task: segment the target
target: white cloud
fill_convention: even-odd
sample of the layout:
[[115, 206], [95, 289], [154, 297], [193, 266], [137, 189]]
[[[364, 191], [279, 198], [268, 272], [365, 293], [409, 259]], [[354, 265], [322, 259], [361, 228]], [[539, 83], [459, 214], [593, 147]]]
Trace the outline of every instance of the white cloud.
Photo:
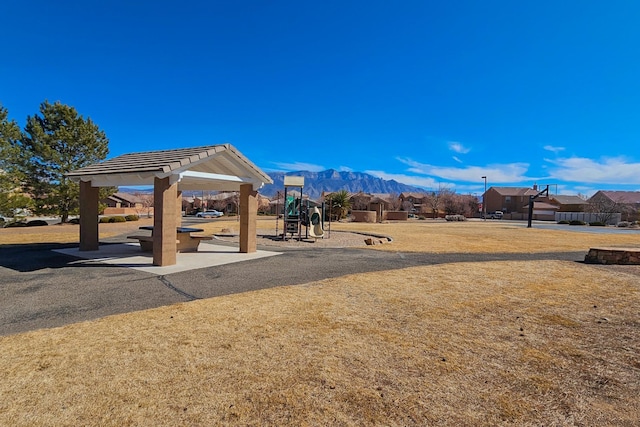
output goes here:
[[449, 149], [457, 153], [464, 154], [468, 153], [471, 150], [468, 148], [463, 146], [460, 142], [452, 141], [448, 143], [449, 147]]
[[564, 148], [566, 147], [559, 147], [548, 145], [547, 145], [542, 148], [545, 150], [550, 151], [557, 154], [558, 153], [566, 149]]
[[493, 184], [506, 183], [512, 185], [516, 183], [535, 180], [540, 178], [532, 178], [525, 175], [530, 165], [526, 163], [496, 164], [484, 166], [471, 166], [463, 168], [447, 167], [442, 167], [419, 163], [410, 159], [398, 158], [398, 160], [411, 167], [407, 171], [419, 174], [433, 176], [452, 181], [456, 181], [473, 182], [481, 180], [483, 176], [487, 176], [487, 180]]
[[273, 162], [277, 167], [285, 171], [303, 171], [318, 172], [326, 170], [324, 166], [307, 163], [299, 162], [289, 163], [285, 163]]
[[454, 156], [452, 157], [456, 162], [461, 163], [462, 163], [464, 162], [457, 157], [458, 156]]
[[353, 169], [349, 167], [345, 166], [340, 166], [338, 169], [339, 171], [344, 172], [353, 172]]
[[432, 178], [400, 174], [392, 174], [381, 171], [372, 170], [368, 170], [364, 172], [366, 173], [386, 180], [394, 180], [401, 183], [414, 186], [429, 188], [437, 188], [441, 184]]
[[550, 159], [544, 159], [548, 162], [555, 166], [548, 169], [554, 179], [565, 181], [584, 183], [613, 184], [636, 185], [640, 185], [640, 163], [634, 163], [627, 161], [624, 157], [604, 158], [599, 160], [577, 157], [572, 158]]

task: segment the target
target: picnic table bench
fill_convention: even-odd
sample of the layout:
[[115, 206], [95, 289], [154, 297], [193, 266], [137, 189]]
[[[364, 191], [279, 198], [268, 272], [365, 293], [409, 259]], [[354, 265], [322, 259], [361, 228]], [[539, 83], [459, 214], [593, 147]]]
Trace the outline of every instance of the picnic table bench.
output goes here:
[[[212, 236], [196, 236], [190, 234], [192, 233], [205, 231], [202, 229], [186, 227], [176, 227], [176, 237], [177, 252], [197, 252], [200, 242], [204, 240], [212, 240]], [[141, 226], [140, 230], [150, 230], [152, 233], [151, 235], [138, 235], [126, 236], [130, 239], [135, 239], [139, 241], [142, 251], [148, 252], [153, 251], [153, 239], [154, 241], [153, 230], [153, 226]]]

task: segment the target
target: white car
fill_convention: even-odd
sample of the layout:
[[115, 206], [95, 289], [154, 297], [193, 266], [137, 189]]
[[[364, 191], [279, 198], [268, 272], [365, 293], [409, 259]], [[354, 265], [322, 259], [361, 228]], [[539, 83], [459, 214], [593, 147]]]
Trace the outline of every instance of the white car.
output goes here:
[[209, 210], [211, 211], [198, 212], [195, 217], [204, 218], [215, 218], [220, 217], [224, 215], [225, 214], [216, 210]]
[[502, 219], [504, 214], [503, 213], [502, 211], [496, 211], [494, 212], [489, 214], [489, 218], [494, 219]]

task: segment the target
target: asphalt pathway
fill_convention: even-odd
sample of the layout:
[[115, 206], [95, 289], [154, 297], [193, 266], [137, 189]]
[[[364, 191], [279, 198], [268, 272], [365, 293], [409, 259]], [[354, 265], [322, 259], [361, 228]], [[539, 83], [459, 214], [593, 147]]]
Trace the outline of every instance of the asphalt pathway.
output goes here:
[[579, 262], [584, 259], [585, 252], [520, 254], [435, 254], [390, 252], [355, 248], [295, 249], [276, 248], [282, 255], [249, 261], [193, 270], [162, 276], [136, 271], [129, 268], [98, 263], [94, 264], [82, 263], [76, 258], [51, 251], [76, 246], [60, 244], [29, 244], [25, 245], [0, 245], [0, 336], [43, 328], [55, 327], [96, 318], [183, 302], [281, 286], [294, 285], [350, 274], [397, 269], [416, 266], [450, 263], [519, 260], [566, 260]]

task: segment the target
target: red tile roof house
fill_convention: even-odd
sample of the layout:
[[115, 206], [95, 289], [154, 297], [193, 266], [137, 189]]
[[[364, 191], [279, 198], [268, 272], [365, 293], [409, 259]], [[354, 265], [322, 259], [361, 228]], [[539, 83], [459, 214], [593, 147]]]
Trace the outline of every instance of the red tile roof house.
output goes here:
[[640, 220], [640, 192], [636, 191], [601, 191], [596, 192], [589, 200], [588, 203], [594, 208], [607, 209], [611, 209], [612, 212], [621, 213], [621, 217], [623, 221], [636, 221]]

